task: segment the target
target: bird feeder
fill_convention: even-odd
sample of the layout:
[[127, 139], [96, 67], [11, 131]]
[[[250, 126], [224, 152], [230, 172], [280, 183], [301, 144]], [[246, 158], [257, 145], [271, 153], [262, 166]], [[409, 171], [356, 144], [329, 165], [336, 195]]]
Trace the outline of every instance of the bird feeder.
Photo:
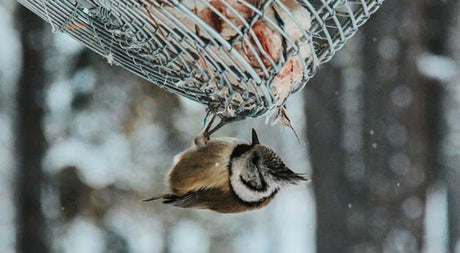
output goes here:
[[199, 102], [207, 106], [211, 112], [223, 118], [241, 119], [258, 116], [282, 108], [289, 96], [303, 88], [321, 64], [327, 62], [382, 4], [383, 0], [64, 0], [17, 0], [23, 5], [51, 24], [53, 31], [66, 33], [106, 58], [109, 63], [120, 66], [171, 92]]

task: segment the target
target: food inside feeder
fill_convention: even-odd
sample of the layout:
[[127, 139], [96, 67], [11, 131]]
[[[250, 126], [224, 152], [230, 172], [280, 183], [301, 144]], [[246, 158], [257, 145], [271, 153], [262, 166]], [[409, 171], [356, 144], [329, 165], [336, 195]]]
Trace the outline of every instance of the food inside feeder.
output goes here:
[[[189, 88], [203, 89], [203, 80], [210, 80], [205, 90], [212, 90], [223, 91], [215, 95], [225, 98], [229, 104], [237, 104], [248, 98], [243, 95], [238, 101], [228, 96], [228, 86], [232, 86], [232, 90], [243, 93], [248, 91], [261, 97], [266, 96], [256, 84], [252, 87], [242, 86], [242, 78], [251, 78], [250, 72], [248, 68], [252, 68], [264, 83], [271, 93], [272, 103], [280, 107], [291, 93], [294, 86], [303, 80], [307, 67], [312, 62], [312, 45], [309, 41], [308, 35], [311, 27], [311, 16], [306, 7], [302, 6], [295, 0], [284, 0], [279, 3], [275, 1], [268, 4], [262, 0], [213, 0], [209, 1], [182, 1], [188, 8], [205, 23], [197, 22], [174, 6], [166, 6], [169, 12], [184, 17], [180, 22], [204, 41], [210, 41], [203, 52], [198, 52], [191, 43], [187, 49], [196, 52], [196, 58], [187, 61], [201, 69], [201, 73], [196, 71], [193, 77], [195, 81], [190, 83]], [[217, 44], [214, 31], [223, 37], [241, 57], [237, 57]]]
[[[314, 74], [320, 65], [328, 61], [382, 4], [381, 0], [358, 1], [346, 0], [184, 0], [112, 0], [108, 1], [94, 0], [46, 1], [40, 4], [33, 0], [19, 0], [22, 4], [51, 24], [54, 31], [64, 32], [106, 58], [109, 63], [118, 65], [171, 92], [204, 104], [213, 112], [223, 117], [235, 117], [239, 119], [267, 115], [275, 115], [276, 109], [282, 109], [290, 94], [299, 90]], [[278, 115], [288, 115], [285, 111], [278, 111]]]

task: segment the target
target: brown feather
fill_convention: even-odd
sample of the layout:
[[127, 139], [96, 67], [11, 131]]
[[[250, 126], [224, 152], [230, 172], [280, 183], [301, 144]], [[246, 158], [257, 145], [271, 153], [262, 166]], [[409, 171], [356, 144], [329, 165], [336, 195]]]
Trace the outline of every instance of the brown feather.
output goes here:
[[[209, 209], [217, 212], [224, 213], [234, 213], [247, 211], [261, 208], [266, 206], [274, 198], [275, 194], [266, 199], [261, 202], [254, 205], [247, 205], [242, 202], [235, 196], [233, 192], [219, 189], [208, 189], [195, 192], [190, 192], [184, 196], [194, 195], [188, 199], [192, 200], [186, 204], [188, 205], [177, 205], [175, 201], [171, 201], [171, 205], [172, 204], [179, 207], [188, 208]], [[180, 201], [180, 198], [177, 199]]]
[[204, 147], [193, 147], [180, 154], [180, 160], [174, 165], [169, 174], [168, 180], [170, 185], [171, 192], [177, 195], [181, 196], [191, 192], [212, 188], [216, 188], [230, 191], [228, 166], [230, 155], [236, 145], [240, 143], [235, 140], [221, 139], [218, 138], [210, 140]]
[[[177, 161], [173, 166], [168, 175], [169, 189], [168, 193], [157, 195], [143, 201], [150, 201], [159, 199], [163, 199], [163, 203], [166, 203], [185, 208], [191, 208], [208, 209], [223, 213], [233, 213], [246, 211], [261, 208], [267, 205], [275, 196], [276, 192], [260, 202], [254, 203], [246, 203], [239, 199], [232, 190], [230, 185], [229, 164], [231, 155], [235, 147], [244, 142], [229, 138], [216, 138], [208, 141], [205, 146], [195, 146], [185, 151], [177, 156]], [[182, 198], [188, 196], [186, 201], [182, 201]]]

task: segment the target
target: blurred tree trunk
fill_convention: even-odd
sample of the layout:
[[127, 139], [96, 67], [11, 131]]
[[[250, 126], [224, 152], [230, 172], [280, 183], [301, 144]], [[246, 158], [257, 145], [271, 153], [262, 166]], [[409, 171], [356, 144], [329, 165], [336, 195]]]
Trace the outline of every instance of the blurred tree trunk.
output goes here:
[[17, 203], [17, 252], [35, 252], [40, 253], [49, 252], [46, 237], [47, 233], [41, 205], [42, 159], [46, 147], [46, 143], [42, 129], [42, 118], [44, 113], [42, 95], [45, 84], [44, 53], [45, 44], [44, 39], [45, 34], [43, 21], [23, 7], [19, 7], [17, 14], [17, 24], [19, 25], [23, 56], [23, 66], [17, 93], [17, 108], [18, 112], [16, 126], [16, 147], [18, 165], [16, 185]]
[[329, 64], [323, 68], [312, 81], [312, 84], [306, 89], [305, 108], [307, 116], [307, 131], [311, 161], [314, 170], [313, 178], [317, 209], [317, 252], [343, 252], [343, 249], [347, 248], [349, 241], [347, 237], [345, 213], [343, 210], [347, 207], [347, 194], [346, 185], [343, 184], [344, 153], [339, 144], [342, 137], [343, 116], [341, 111], [338, 93], [341, 87], [340, 71]]
[[[443, 163], [439, 160], [442, 155], [440, 142], [442, 138], [439, 131], [434, 131], [445, 127], [442, 120], [442, 115], [439, 115], [442, 109], [442, 98], [446, 97], [445, 91], [442, 85], [446, 85], [445, 81], [430, 79], [425, 80], [427, 87], [427, 94], [433, 94], [434, 98], [429, 105], [429, 107], [439, 109], [431, 115], [431, 120], [428, 124], [435, 134], [433, 134], [430, 143], [434, 157], [432, 167], [440, 169], [438, 178], [443, 182], [447, 182], [448, 194], [448, 201], [449, 241], [449, 252], [455, 252], [456, 243], [460, 238], [460, 190], [458, 173], [450, 173], [448, 166], [444, 167]], [[421, 34], [423, 34], [423, 45], [428, 54], [442, 56], [455, 55], [449, 49], [449, 42], [452, 35], [449, 29], [452, 25], [454, 19], [459, 17], [458, 10], [458, 1], [454, 0], [448, 0], [440, 2], [435, 0], [425, 0], [421, 6], [424, 23], [422, 29]], [[453, 168], [455, 172], [459, 168]]]
[[[420, 252], [422, 244], [424, 203], [426, 198], [427, 174], [430, 164], [428, 143], [430, 131], [427, 127], [425, 106], [429, 99], [416, 73], [415, 60], [419, 40], [417, 11], [407, 0], [396, 2], [386, 2], [381, 10], [364, 29], [365, 42], [364, 51], [364, 104], [365, 109], [363, 135], [364, 139], [364, 153], [366, 173], [366, 185], [367, 193], [360, 214], [363, 218], [359, 227], [359, 232], [354, 234], [354, 244], [363, 245], [376, 252]], [[407, 211], [403, 208], [406, 201]]]
[[[306, 110], [308, 125], [308, 135], [314, 176], [318, 221], [317, 236], [318, 252], [420, 252], [422, 248], [425, 205], [427, 189], [436, 177], [439, 165], [441, 106], [442, 89], [439, 83], [421, 76], [417, 69], [416, 60], [424, 50], [436, 54], [444, 54], [447, 34], [445, 30], [450, 15], [447, 2], [431, 1], [385, 1], [382, 7], [362, 29], [364, 45], [350, 59], [362, 57], [362, 62], [355, 64], [359, 71], [361, 92], [351, 100], [345, 98], [344, 84], [348, 75], [344, 66], [324, 66], [306, 90]], [[348, 109], [362, 104], [362, 108], [354, 116], [360, 123], [358, 128], [359, 136], [349, 134]], [[355, 142], [350, 153], [349, 142]]]
[[411, 1], [386, 1], [381, 10], [364, 29], [365, 42], [364, 51], [364, 105], [365, 110], [363, 134], [364, 140], [364, 152], [368, 194], [364, 206], [362, 231], [355, 238], [356, 243], [367, 244], [371, 243], [370, 247], [378, 252], [420, 252], [423, 244], [424, 215], [427, 189], [435, 177], [439, 146], [440, 87], [426, 80], [418, 73], [416, 62], [426, 44], [423, 34], [424, 20], [421, 15], [427, 6], [427, 2]]

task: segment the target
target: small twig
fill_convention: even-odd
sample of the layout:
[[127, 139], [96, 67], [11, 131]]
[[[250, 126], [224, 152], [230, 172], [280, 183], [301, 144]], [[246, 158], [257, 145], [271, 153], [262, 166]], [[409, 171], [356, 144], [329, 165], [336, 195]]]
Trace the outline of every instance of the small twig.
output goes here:
[[64, 28], [68, 30], [86, 29], [87, 27], [87, 25], [85, 24], [80, 23], [78, 24], [66, 25]]
[[151, 20], [152, 21], [153, 21], [158, 30], [164, 39], [166, 40], [166, 36], [162, 29], [160, 24], [158, 22], [154, 17], [149, 9], [149, 7], [153, 7], [157, 9], [161, 8], [161, 7], [156, 1], [159, 1], [160, 2], [168, 6], [168, 7], [172, 7], [173, 5], [164, 0], [156, 0], [154, 1], [150, 0], [144, 0], [151, 6], [147, 6], [144, 4], [139, 0], [137, 0], [141, 5], [144, 9], [145, 11], [148, 15]]

